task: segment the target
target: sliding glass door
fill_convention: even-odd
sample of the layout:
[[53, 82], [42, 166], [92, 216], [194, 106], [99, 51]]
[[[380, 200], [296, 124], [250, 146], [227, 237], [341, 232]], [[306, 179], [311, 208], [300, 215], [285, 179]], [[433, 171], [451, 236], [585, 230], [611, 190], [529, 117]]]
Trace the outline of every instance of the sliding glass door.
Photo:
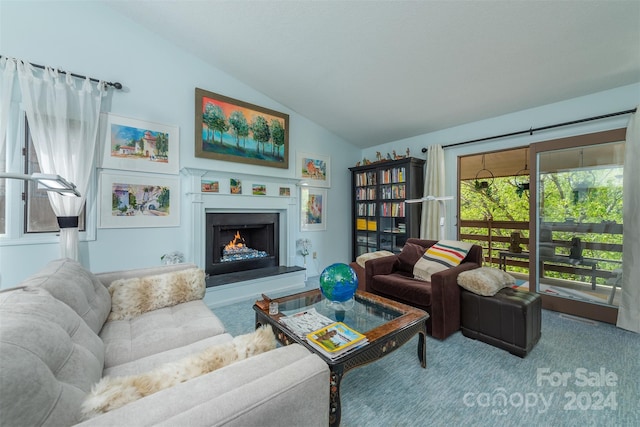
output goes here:
[[531, 146], [532, 179], [531, 184], [532, 201], [531, 206], [532, 229], [535, 236], [535, 257], [530, 258], [530, 282], [543, 297], [543, 302], [548, 308], [599, 320], [614, 321], [619, 299], [622, 268], [623, 227], [622, 214], [624, 151], [624, 129], [538, 143]]

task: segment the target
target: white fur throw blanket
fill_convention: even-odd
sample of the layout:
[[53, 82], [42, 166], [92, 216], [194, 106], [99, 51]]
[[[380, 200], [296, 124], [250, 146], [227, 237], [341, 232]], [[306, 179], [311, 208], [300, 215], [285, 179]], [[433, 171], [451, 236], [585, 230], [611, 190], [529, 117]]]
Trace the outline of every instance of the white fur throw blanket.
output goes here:
[[143, 313], [165, 307], [173, 306], [178, 304], [203, 298], [205, 294], [205, 274], [203, 270], [194, 268], [162, 274], [137, 278], [121, 279], [113, 281], [108, 287], [112, 301], [112, 307], [108, 320], [126, 320], [131, 319]]
[[84, 401], [81, 409], [83, 417], [87, 419], [120, 407], [149, 395], [213, 371], [240, 360], [274, 349], [276, 345], [276, 340], [270, 325], [264, 325], [252, 333], [237, 336], [230, 342], [210, 347], [205, 350], [172, 363], [167, 363], [143, 374], [120, 377], [105, 377], [96, 384]]

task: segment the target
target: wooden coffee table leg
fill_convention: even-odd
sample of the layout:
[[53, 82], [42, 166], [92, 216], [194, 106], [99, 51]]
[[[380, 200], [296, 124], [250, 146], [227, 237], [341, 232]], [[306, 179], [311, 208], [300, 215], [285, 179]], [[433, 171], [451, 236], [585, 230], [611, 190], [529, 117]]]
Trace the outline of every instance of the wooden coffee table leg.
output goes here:
[[344, 373], [343, 365], [335, 365], [330, 367], [330, 391], [329, 424], [332, 427], [336, 427], [340, 425], [341, 415], [340, 386], [341, 380]]

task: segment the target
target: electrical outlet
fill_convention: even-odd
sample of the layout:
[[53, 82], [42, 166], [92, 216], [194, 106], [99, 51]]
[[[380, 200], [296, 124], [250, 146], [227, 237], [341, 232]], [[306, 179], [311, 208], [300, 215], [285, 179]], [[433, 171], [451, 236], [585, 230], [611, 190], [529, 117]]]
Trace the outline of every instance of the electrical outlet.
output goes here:
[[317, 252], [314, 251], [312, 255], [313, 257], [313, 259], [317, 259]]

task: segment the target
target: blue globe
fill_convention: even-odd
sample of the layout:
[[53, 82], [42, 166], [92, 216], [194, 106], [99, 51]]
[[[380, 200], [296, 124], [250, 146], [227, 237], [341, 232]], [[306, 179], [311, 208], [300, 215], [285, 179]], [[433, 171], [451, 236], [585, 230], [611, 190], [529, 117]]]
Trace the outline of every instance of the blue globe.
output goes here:
[[358, 286], [358, 279], [355, 270], [346, 264], [342, 263], [334, 263], [324, 269], [319, 278], [321, 293], [329, 300], [335, 302], [343, 302], [347, 301], [353, 297]]

